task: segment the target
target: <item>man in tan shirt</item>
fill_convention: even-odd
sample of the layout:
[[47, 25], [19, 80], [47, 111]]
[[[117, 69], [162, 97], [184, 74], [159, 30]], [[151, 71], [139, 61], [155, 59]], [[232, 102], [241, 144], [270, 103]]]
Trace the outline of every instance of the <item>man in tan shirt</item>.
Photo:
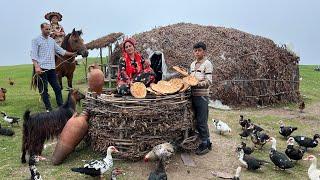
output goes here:
[[193, 107], [195, 112], [196, 120], [196, 129], [198, 130], [200, 138], [202, 142], [197, 149], [196, 152], [197, 155], [202, 155], [208, 153], [212, 148], [212, 144], [210, 141], [210, 136], [208, 126], [208, 115], [209, 111], [208, 107], [209, 95], [209, 88], [212, 83], [212, 74], [213, 68], [212, 64], [206, 57], [206, 45], [202, 42], [197, 42], [193, 47], [193, 53], [196, 59], [190, 66], [191, 75], [195, 76], [199, 80], [199, 84], [192, 88], [192, 99]]

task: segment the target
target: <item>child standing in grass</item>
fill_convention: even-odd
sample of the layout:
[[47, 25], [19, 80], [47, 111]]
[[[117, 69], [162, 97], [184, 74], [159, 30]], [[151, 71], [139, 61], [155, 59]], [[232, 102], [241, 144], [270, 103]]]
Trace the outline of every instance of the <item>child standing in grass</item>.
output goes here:
[[202, 42], [197, 42], [193, 47], [193, 53], [196, 60], [190, 65], [191, 75], [195, 76], [199, 81], [198, 85], [192, 88], [192, 101], [196, 119], [196, 128], [199, 133], [200, 138], [202, 142], [197, 149], [196, 152], [197, 155], [202, 155], [208, 153], [212, 148], [212, 144], [210, 141], [210, 137], [207, 120], [208, 120], [208, 115], [209, 111], [208, 107], [209, 95], [209, 87], [212, 82], [212, 74], [213, 68], [212, 64], [206, 57], [206, 45]]

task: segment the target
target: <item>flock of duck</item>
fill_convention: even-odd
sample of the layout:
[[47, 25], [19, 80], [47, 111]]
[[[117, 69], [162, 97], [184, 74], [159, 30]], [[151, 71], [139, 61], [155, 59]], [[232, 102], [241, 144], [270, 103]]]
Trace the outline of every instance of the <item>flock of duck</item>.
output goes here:
[[[319, 143], [320, 135], [316, 133], [313, 137], [299, 136], [291, 136], [292, 133], [298, 129], [297, 127], [287, 126], [280, 120], [279, 134], [287, 140], [287, 146], [283, 153], [277, 149], [277, 141], [275, 138], [268, 135], [263, 128], [254, 123], [249, 119], [245, 119], [243, 115], [240, 115], [239, 124], [242, 130], [239, 134], [240, 138], [246, 140], [250, 138], [254, 146], [251, 148], [243, 141], [237, 146], [236, 150], [238, 154], [238, 159], [242, 166], [251, 171], [254, 171], [260, 169], [267, 164], [273, 163], [276, 169], [284, 170], [292, 168], [296, 165], [299, 160], [307, 160], [312, 162], [308, 170], [308, 175], [311, 180], [320, 180], [320, 171], [317, 167], [317, 158], [313, 155], [309, 155], [305, 158], [303, 158], [308, 149], [317, 147]], [[155, 170], [151, 172], [148, 179], [151, 180], [166, 180], [167, 176], [165, 168], [167, 161], [179, 148], [173, 143], [164, 143], [156, 146], [148, 153], [144, 156], [144, 161], [148, 162], [151, 160], [159, 160], [158, 164]], [[113, 168], [113, 164], [112, 153], [116, 153], [119, 151], [113, 146], [109, 146], [107, 152], [107, 156], [101, 160], [94, 160], [87, 163], [82, 167], [74, 168], [71, 169], [72, 171], [93, 176], [99, 176], [103, 177], [103, 174], [111, 170], [111, 179], [115, 180], [117, 176], [125, 172], [119, 168]], [[268, 141], [272, 143], [269, 153], [269, 157], [271, 162], [254, 157], [252, 154], [257, 149], [262, 150], [264, 146]], [[226, 133], [230, 133], [231, 129], [228, 124], [220, 120], [213, 119], [212, 122], [216, 132], [222, 135]], [[18, 123], [20, 119], [8, 116], [2, 111], [3, 119], [11, 124]], [[238, 167], [235, 176], [229, 179], [240, 179], [240, 175], [241, 167]], [[35, 166], [30, 166], [30, 171], [34, 172], [35, 177], [40, 175]]]
[[[120, 152], [113, 146], [109, 146], [107, 150], [107, 156], [101, 160], [94, 160], [87, 163], [82, 167], [72, 168], [70, 169], [74, 172], [89, 175], [93, 177], [97, 177], [103, 178], [104, 173], [105, 173], [111, 170], [111, 180], [116, 180], [117, 176], [124, 173], [124, 171], [119, 168], [113, 168], [113, 164], [112, 153], [115, 153]], [[157, 160], [159, 161], [157, 166], [155, 170], [150, 173], [148, 180], [167, 180], [167, 175], [165, 170], [165, 166], [168, 158], [170, 158], [176, 151], [176, 147], [174, 144], [170, 143], [164, 143], [156, 146], [149, 152], [145, 155], [144, 160], [144, 162], [148, 162], [150, 161]]]
[[[304, 154], [308, 149], [317, 147], [320, 136], [319, 134], [315, 134], [313, 138], [302, 136], [291, 136], [291, 134], [299, 128], [295, 127], [287, 126], [280, 120], [279, 134], [283, 136], [287, 141], [287, 148], [283, 153], [277, 149], [277, 142], [275, 138], [268, 135], [263, 128], [253, 123], [250, 119], [245, 119], [241, 114], [239, 121], [242, 131], [239, 135], [241, 139], [246, 138], [244, 139], [250, 138], [255, 147], [250, 147], [244, 142], [237, 146], [238, 159], [242, 166], [250, 171], [254, 171], [260, 169], [267, 164], [274, 164], [275, 169], [286, 170], [294, 167], [299, 160], [307, 160], [312, 162], [308, 170], [308, 175], [311, 180], [320, 180], [320, 171], [317, 167], [317, 158], [313, 155], [309, 155], [303, 159]], [[167, 175], [165, 169], [166, 162], [179, 148], [173, 143], [164, 143], [156, 146], [148, 153], [144, 156], [144, 161], [148, 162], [151, 160], [158, 160], [158, 164], [155, 170], [151, 172], [148, 179], [151, 180], [167, 180]], [[111, 153], [117, 151], [115, 147], [111, 146], [108, 149], [107, 157], [100, 161], [95, 160], [86, 164], [80, 168], [72, 168], [72, 171], [95, 176], [101, 175], [113, 167], [113, 163]], [[272, 143], [269, 153], [269, 157], [271, 162], [254, 157], [252, 153], [257, 149], [261, 150], [265, 144], [270, 142]], [[212, 121], [216, 132], [219, 134], [231, 133], [231, 129], [226, 123], [220, 120], [213, 119]], [[240, 175], [241, 167], [238, 167], [234, 176], [229, 179], [240, 180]]]
[[[308, 170], [308, 175], [311, 180], [320, 180], [320, 171], [317, 167], [317, 158], [313, 155], [309, 155], [303, 159], [304, 154], [306, 153], [309, 148], [313, 148], [317, 147], [318, 143], [318, 139], [320, 139], [320, 135], [316, 133], [313, 137], [299, 136], [291, 136], [292, 133], [298, 129], [297, 127], [287, 126], [280, 120], [279, 134], [284, 137], [283, 138], [287, 139], [287, 146], [286, 151], [282, 152], [277, 149], [277, 142], [275, 138], [270, 136], [265, 132], [263, 128], [253, 123], [250, 119], [245, 119], [241, 114], [240, 116], [239, 123], [242, 129], [242, 131], [239, 135], [241, 139], [246, 139], [246, 141], [249, 136], [254, 146], [253, 148], [247, 146], [245, 142], [242, 142], [237, 148], [239, 162], [247, 169], [253, 171], [260, 169], [267, 164], [273, 163], [276, 169], [284, 170], [289, 169], [294, 167], [299, 160], [307, 160], [312, 162]], [[256, 149], [262, 149], [264, 145], [269, 142], [273, 143], [269, 152], [269, 157], [271, 162], [263, 160], [256, 158], [251, 154]], [[215, 129], [219, 134], [223, 134], [231, 131], [230, 127], [225, 123], [219, 120], [213, 120], [214, 125]]]

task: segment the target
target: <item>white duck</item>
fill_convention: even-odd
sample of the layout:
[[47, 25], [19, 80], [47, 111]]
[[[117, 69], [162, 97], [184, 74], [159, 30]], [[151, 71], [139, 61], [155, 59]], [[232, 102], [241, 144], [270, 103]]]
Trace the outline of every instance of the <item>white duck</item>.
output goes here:
[[308, 170], [308, 175], [310, 179], [311, 180], [320, 180], [320, 170], [318, 169], [317, 168], [317, 158], [313, 155], [309, 155], [308, 157], [303, 160], [307, 160], [312, 162]]
[[230, 133], [231, 132], [231, 128], [224, 122], [220, 120], [212, 119], [213, 124], [215, 128], [215, 131], [222, 135], [222, 134], [226, 133]]
[[80, 172], [78, 173], [89, 175], [93, 177], [99, 176], [102, 178], [104, 173], [111, 169], [113, 166], [113, 161], [112, 156], [111, 154], [115, 152], [120, 152], [113, 146], [109, 146], [107, 150], [107, 156], [102, 160], [95, 160], [91, 161], [83, 166], [84, 167], [75, 168], [71, 168], [71, 170], [75, 172]]
[[4, 112], [0, 112], [3, 116], [3, 120], [11, 124], [11, 125], [15, 123], [18, 124], [19, 124], [19, 122], [20, 118], [11, 116], [9, 116]]
[[156, 145], [150, 152], [145, 155], [144, 160], [146, 162], [150, 161], [148, 160], [164, 159], [164, 160], [170, 157], [174, 154], [175, 150], [173, 144], [169, 143], [161, 143], [163, 144]]

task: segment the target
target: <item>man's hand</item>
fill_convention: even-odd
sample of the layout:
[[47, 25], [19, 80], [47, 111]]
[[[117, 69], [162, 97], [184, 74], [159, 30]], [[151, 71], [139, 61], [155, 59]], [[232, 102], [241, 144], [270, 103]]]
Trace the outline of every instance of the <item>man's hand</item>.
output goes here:
[[37, 65], [36, 64], [35, 69], [36, 74], [40, 75], [40, 74], [44, 73], [43, 72], [39, 65]]
[[65, 55], [70, 56], [76, 56], [77, 54], [77, 52], [70, 52], [66, 51]]

